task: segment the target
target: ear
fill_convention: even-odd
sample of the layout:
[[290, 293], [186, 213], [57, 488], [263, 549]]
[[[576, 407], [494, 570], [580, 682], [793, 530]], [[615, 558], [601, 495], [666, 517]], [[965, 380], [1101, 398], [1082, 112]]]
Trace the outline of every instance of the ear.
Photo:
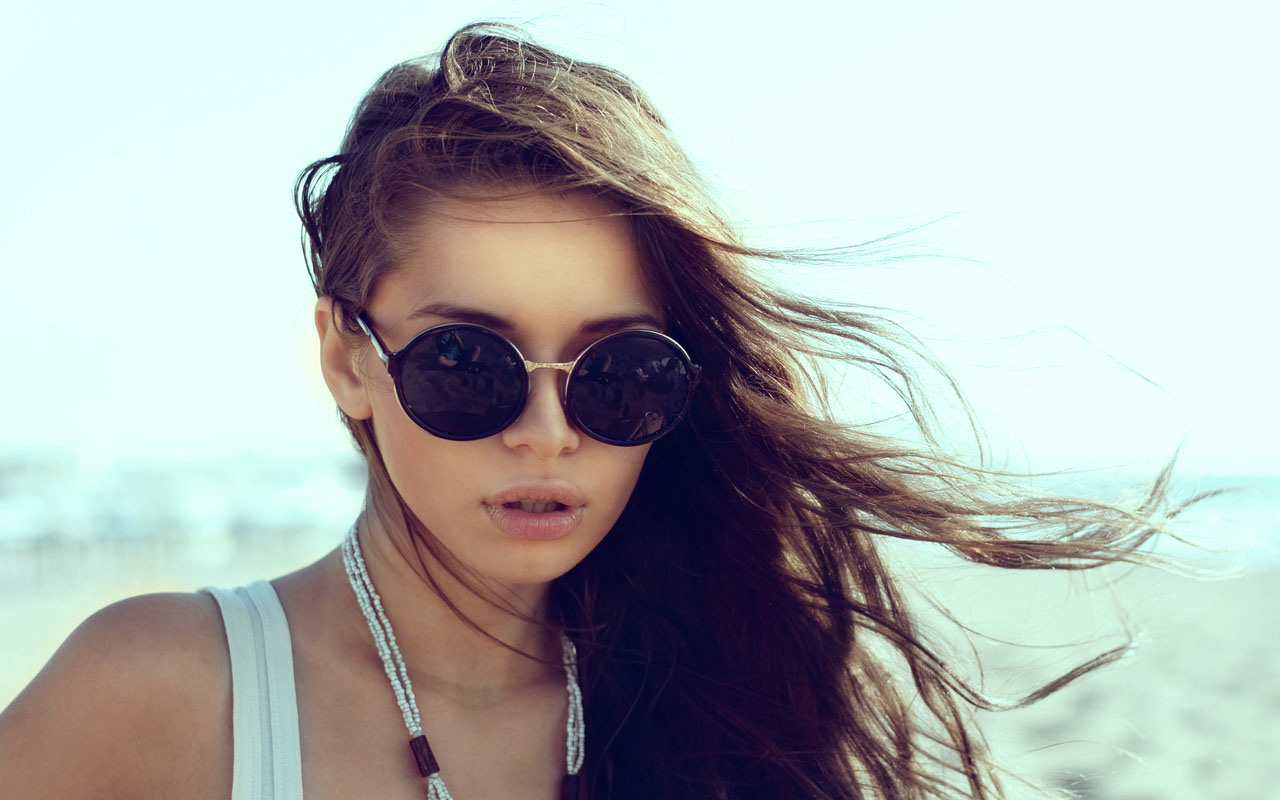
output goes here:
[[326, 383], [339, 408], [349, 417], [360, 420], [372, 417], [372, 409], [365, 383], [365, 377], [356, 367], [361, 351], [349, 347], [342, 333], [332, 297], [325, 296], [318, 299], [315, 309], [315, 322], [320, 341], [321, 369]]

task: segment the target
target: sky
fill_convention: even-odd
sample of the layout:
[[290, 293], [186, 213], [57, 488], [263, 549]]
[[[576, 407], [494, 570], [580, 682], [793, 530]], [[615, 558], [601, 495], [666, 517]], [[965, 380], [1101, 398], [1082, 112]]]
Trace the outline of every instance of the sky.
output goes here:
[[[496, 2], [252, 3], [232, 0], [214, 5], [76, 2], [3, 11], [0, 57], [6, 111], [0, 137], [7, 191], [0, 193], [0, 316], [10, 333], [6, 376], [0, 396], [0, 453], [61, 451], [97, 458], [193, 459], [261, 455], [327, 456], [351, 451], [318, 372], [312, 306], [290, 191], [301, 167], [334, 151], [356, 101], [379, 74], [397, 61], [435, 51], [460, 24], [483, 17], [514, 20], [554, 47], [620, 68], [646, 87], [754, 244], [792, 246], [849, 244], [939, 219], [901, 242], [895, 259], [838, 270], [795, 270], [782, 279], [838, 298], [891, 308], [954, 369], [998, 446], [1032, 467], [1160, 463], [1184, 439], [1187, 462], [1206, 472], [1280, 474], [1280, 427], [1275, 423], [1277, 255], [1280, 113], [1274, 98], [1279, 10], [1266, 2], [884, 3]], [[844, 399], [855, 409], [863, 398], [855, 386]]]

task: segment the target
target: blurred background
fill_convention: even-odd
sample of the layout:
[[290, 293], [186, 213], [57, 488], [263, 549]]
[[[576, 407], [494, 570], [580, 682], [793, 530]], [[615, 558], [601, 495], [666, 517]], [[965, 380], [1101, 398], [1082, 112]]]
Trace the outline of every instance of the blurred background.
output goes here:
[[[1196, 567], [1242, 573], [1219, 583], [1145, 573], [1120, 583], [970, 573], [903, 555], [942, 603], [1017, 641], [1052, 632], [1060, 643], [1119, 629], [1118, 606], [1149, 635], [1139, 655], [1027, 711], [998, 716], [988, 724], [998, 751], [1014, 769], [1086, 798], [1279, 797], [1280, 695], [1275, 638], [1280, 432], [1274, 414], [1280, 164], [1276, 6], [1260, 2], [896, 3], [483, 2], [253, 3], [178, 6], [130, 1], [17, 7], [3, 11], [4, 192], [0, 194], [0, 315], [11, 335], [0, 407], [0, 702], [9, 702], [85, 615], [129, 594], [241, 583], [298, 568], [333, 548], [359, 510], [364, 476], [318, 373], [312, 307], [290, 190], [302, 166], [334, 151], [360, 94], [392, 63], [436, 50], [459, 25], [484, 17], [518, 22], [552, 46], [625, 70], [649, 91], [753, 244], [837, 247], [916, 227], [887, 252], [840, 269], [791, 269], [777, 279], [814, 293], [888, 308], [952, 368], [987, 428], [991, 464], [1024, 472], [1069, 469], [1055, 484], [1105, 498], [1137, 489], [1182, 445], [1179, 492], [1233, 485], [1247, 490], [1201, 511], [1186, 530], [1201, 543], [1233, 549], [1229, 556], [1170, 549]], [[1026, 665], [990, 648], [995, 673], [1051, 675], [1055, 664]], [[853, 416], [880, 401], [856, 379], [841, 398]], [[954, 406], [944, 406], [959, 449], [970, 448]]]

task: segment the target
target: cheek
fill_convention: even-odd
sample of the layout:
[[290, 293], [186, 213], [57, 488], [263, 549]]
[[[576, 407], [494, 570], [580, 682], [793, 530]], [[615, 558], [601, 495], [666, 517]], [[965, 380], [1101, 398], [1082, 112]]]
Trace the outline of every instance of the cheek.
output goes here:
[[401, 410], [394, 394], [375, 388], [369, 392], [372, 415], [372, 422], [377, 444], [389, 468], [397, 452], [401, 449], [406, 439], [412, 436], [412, 432], [406, 428], [411, 422]]
[[609, 475], [610, 483], [609, 487], [612, 503], [619, 514], [629, 500], [642, 469], [651, 445], [629, 448], [619, 448], [603, 445], [606, 452], [601, 454], [608, 457], [612, 468], [601, 473]]
[[449, 452], [458, 450], [457, 443], [439, 439], [422, 430], [404, 414], [394, 395], [377, 393], [373, 398], [373, 427], [383, 462], [395, 488], [420, 516], [425, 505], [435, 505], [439, 497], [447, 498], [457, 490], [456, 480], [459, 475], [470, 474], [465, 452]]

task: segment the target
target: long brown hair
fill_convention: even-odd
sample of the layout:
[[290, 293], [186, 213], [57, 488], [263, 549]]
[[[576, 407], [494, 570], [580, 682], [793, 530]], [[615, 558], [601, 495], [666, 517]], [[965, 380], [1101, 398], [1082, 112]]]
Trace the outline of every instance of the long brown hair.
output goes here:
[[[630, 218], [651, 287], [677, 337], [703, 366], [703, 379], [685, 424], [653, 446], [628, 507], [602, 544], [554, 586], [553, 600], [561, 622], [579, 643], [588, 722], [587, 792], [591, 798], [854, 798], [999, 797], [1002, 790], [968, 712], [993, 705], [926, 646], [881, 553], [884, 537], [933, 542], [975, 562], [1018, 569], [1077, 569], [1144, 558], [1139, 550], [1167, 516], [1167, 470], [1135, 508], [1035, 495], [945, 454], [932, 436], [933, 422], [915, 370], [933, 364], [914, 340], [864, 307], [819, 303], [772, 287], [754, 275], [757, 266], [799, 256], [747, 247], [724, 219], [652, 103], [630, 79], [602, 65], [577, 62], [531, 42], [517, 30], [485, 24], [460, 29], [436, 59], [402, 63], [383, 75], [360, 103], [339, 152], [306, 167], [295, 188], [315, 290], [334, 299], [353, 344], [361, 336], [354, 324], [380, 277], [397, 266], [397, 240], [435, 196], [485, 191], [588, 191]], [[906, 445], [832, 418], [824, 376], [829, 363], [853, 365], [889, 381], [915, 418], [925, 444]], [[370, 422], [344, 419], [369, 466], [371, 504], [429, 540], [388, 479]], [[1021, 701], [1028, 703], [1121, 652], [1103, 654]]]

